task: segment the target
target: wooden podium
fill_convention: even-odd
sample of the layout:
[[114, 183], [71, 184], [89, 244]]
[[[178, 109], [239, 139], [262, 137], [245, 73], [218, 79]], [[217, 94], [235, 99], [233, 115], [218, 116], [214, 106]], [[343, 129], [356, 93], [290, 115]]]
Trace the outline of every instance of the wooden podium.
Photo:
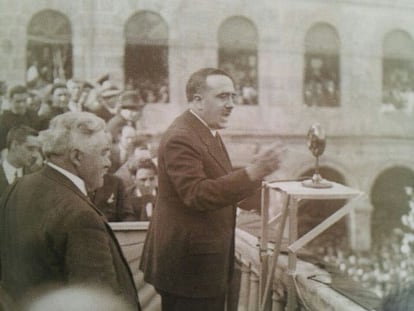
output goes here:
[[[296, 252], [302, 247], [326, 230], [347, 214], [352, 210], [351, 200], [304, 235], [298, 239], [297, 226], [297, 212], [299, 207], [299, 203], [304, 200], [320, 200], [351, 199], [356, 200], [364, 194], [360, 191], [332, 182], [332, 188], [312, 188], [304, 187], [300, 181], [290, 181], [284, 182], [280, 182], [264, 183], [262, 192], [261, 217], [262, 222], [261, 227], [261, 232], [260, 255], [261, 260], [260, 275], [260, 310], [264, 311], [269, 300], [269, 296], [273, 281], [278, 258], [280, 252], [285, 225], [288, 224], [288, 270], [289, 278], [287, 300], [287, 311], [295, 311], [297, 306], [296, 297], [295, 279], [297, 258]], [[270, 190], [280, 191], [282, 204], [280, 212], [273, 218], [269, 219]], [[275, 243], [273, 254], [269, 254], [268, 247], [269, 235], [268, 237], [269, 226], [277, 224], [275, 223], [280, 223], [276, 231]]]

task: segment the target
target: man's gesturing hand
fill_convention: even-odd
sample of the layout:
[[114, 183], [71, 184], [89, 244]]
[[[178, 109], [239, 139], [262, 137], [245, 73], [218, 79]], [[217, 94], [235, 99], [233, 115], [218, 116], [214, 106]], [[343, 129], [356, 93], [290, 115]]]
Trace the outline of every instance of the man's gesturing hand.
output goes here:
[[286, 149], [279, 141], [275, 143], [266, 147], [259, 151], [259, 153], [255, 155], [250, 165], [247, 166], [246, 169], [248, 175], [251, 180], [259, 180], [268, 175], [274, 171], [279, 168], [282, 154]]

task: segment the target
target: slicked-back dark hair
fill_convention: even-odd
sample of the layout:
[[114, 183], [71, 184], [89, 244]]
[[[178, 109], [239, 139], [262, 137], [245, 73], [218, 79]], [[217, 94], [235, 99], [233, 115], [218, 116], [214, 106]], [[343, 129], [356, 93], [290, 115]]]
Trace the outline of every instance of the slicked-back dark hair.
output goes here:
[[131, 174], [132, 172], [134, 176], [138, 170], [141, 169], [145, 169], [152, 170], [156, 176], [158, 174], [158, 170], [156, 165], [151, 158], [143, 158], [138, 161], [136, 168], [133, 168], [133, 170], [131, 170]]
[[203, 68], [193, 73], [190, 77], [187, 83], [186, 88], [186, 93], [187, 101], [190, 102], [194, 100], [194, 95], [200, 92], [205, 89], [207, 77], [213, 75], [221, 75], [226, 76], [230, 78], [234, 85], [234, 79], [226, 72], [220, 69], [207, 67], [208, 68]]
[[28, 136], [38, 136], [38, 131], [28, 126], [24, 125], [20, 125], [14, 127], [10, 129], [7, 135], [7, 141], [6, 139], [7, 147], [8, 148], [10, 148], [13, 141], [15, 141], [21, 144], [25, 142]]

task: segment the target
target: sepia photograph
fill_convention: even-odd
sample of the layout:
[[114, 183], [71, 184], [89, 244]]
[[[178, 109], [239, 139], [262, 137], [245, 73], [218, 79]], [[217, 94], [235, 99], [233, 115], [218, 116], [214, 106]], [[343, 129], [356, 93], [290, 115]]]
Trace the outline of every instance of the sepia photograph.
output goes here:
[[139, 311], [413, 311], [414, 307], [414, 4], [413, 0], [167, 0], [0, 0], [0, 311]]

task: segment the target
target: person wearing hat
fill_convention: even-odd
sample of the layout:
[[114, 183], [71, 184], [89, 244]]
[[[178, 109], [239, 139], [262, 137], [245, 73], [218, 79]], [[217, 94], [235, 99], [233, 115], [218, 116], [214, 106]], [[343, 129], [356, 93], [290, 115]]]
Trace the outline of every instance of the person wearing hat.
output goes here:
[[119, 99], [121, 92], [119, 88], [113, 85], [109, 81], [105, 81], [102, 86], [102, 88], [98, 96], [98, 100], [99, 106], [93, 113], [107, 122], [117, 114], [119, 107]]
[[143, 102], [139, 95], [136, 91], [126, 91], [121, 94], [120, 99], [120, 105], [118, 113], [112, 118], [108, 121], [107, 125], [107, 129], [111, 134], [114, 142], [118, 142], [123, 127], [128, 125], [137, 128], [137, 122], [142, 116], [142, 111], [145, 104]]

